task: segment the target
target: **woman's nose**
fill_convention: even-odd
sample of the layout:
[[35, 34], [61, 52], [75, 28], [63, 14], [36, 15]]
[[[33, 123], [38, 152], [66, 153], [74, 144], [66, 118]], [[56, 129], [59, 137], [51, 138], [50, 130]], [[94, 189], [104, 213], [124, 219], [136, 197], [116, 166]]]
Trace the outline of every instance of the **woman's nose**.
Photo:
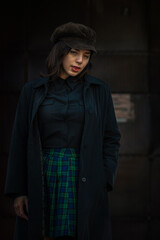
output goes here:
[[82, 63], [83, 59], [83, 56], [82, 55], [78, 55], [76, 59], [77, 64], [78, 63]]

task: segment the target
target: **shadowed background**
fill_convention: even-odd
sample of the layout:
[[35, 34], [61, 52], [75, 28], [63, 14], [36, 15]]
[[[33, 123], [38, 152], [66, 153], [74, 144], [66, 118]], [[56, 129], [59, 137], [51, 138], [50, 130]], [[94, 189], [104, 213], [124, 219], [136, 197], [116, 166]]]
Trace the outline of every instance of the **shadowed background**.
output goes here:
[[[104, 0], [67, 0], [36, 2], [29, 0], [18, 3], [14, 1], [5, 3], [1, 10], [1, 26], [0, 51], [1, 55], [0, 62], [0, 106], [1, 110], [0, 125], [0, 239], [11, 240], [13, 235], [15, 219], [12, 202], [4, 196], [4, 189], [10, 140], [18, 98], [24, 83], [38, 77], [40, 71], [46, 72], [45, 65], [45, 60], [51, 48], [50, 36], [56, 26], [69, 21], [78, 22], [93, 27], [97, 33], [97, 46], [98, 52], [93, 61], [93, 68], [90, 73], [108, 83], [114, 96], [118, 96], [118, 103], [121, 97], [128, 95], [135, 115], [131, 120], [120, 121], [117, 114], [118, 123], [122, 136], [118, 171], [114, 191], [109, 193], [113, 236], [113, 240], [160, 240], [160, 116], [159, 112], [160, 98], [160, 0], [114, 0], [110, 1]], [[124, 109], [121, 108], [122, 114]]]

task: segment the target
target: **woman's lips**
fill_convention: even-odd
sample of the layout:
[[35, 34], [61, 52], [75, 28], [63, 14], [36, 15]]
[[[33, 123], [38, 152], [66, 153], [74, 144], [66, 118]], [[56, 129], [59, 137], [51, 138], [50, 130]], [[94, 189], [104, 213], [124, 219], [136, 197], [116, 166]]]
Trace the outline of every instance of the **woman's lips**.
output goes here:
[[80, 67], [75, 66], [71, 66], [73, 71], [76, 72], [78, 72], [80, 69]]

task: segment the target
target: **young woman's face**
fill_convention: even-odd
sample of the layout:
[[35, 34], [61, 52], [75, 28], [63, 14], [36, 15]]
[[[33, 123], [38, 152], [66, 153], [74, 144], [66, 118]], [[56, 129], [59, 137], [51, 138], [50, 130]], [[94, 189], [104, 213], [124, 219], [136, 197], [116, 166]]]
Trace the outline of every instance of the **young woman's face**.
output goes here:
[[65, 79], [70, 76], [72, 76], [74, 77], [81, 73], [88, 63], [90, 58], [90, 54], [91, 54], [89, 50], [83, 50], [75, 49], [71, 49], [67, 55], [65, 56], [64, 57], [62, 63], [62, 70], [60, 74], [60, 77], [64, 79]]

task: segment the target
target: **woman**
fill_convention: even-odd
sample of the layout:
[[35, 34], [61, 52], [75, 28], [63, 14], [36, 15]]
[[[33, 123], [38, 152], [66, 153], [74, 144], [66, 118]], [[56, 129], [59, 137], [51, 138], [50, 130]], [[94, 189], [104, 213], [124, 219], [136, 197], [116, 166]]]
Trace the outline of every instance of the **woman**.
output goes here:
[[17, 217], [15, 232], [15, 240], [65, 239], [88, 240], [107, 240], [111, 239], [108, 199], [107, 192], [113, 189], [115, 174], [116, 176], [120, 135], [117, 125], [110, 90], [107, 84], [100, 80], [87, 74], [91, 58], [96, 51], [95, 47], [96, 35], [94, 30], [84, 25], [70, 22], [56, 28], [51, 37], [53, 43], [53, 47], [47, 59], [47, 63], [48, 75], [37, 80], [26, 83], [21, 93], [17, 108], [12, 136], [10, 149], [5, 194], [14, 198], [14, 206]]

